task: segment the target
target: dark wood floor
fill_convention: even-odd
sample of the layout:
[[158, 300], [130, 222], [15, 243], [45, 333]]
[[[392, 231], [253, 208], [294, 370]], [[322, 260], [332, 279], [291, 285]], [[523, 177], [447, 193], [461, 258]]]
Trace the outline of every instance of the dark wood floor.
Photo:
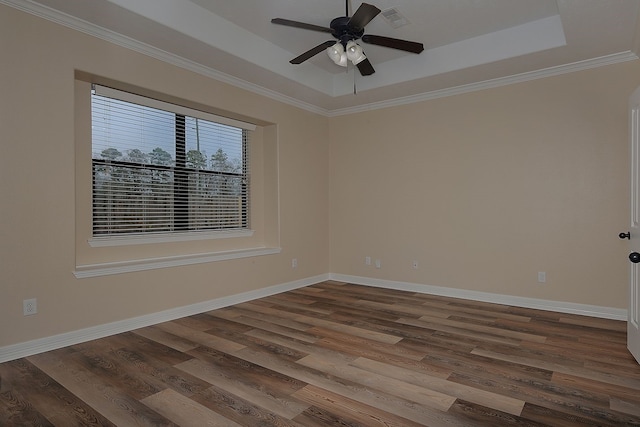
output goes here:
[[296, 426], [573, 426], [640, 425], [640, 367], [626, 350], [626, 323], [333, 282], [325, 283], [1, 364], [0, 369], [0, 426], [54, 425], [61, 426], [87, 425]]

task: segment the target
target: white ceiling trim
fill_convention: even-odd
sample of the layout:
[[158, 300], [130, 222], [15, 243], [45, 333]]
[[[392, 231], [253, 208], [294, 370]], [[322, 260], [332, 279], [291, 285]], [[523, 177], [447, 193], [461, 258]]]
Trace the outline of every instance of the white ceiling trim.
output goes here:
[[0, 4], [6, 5], [75, 30], [145, 55], [216, 80], [305, 110], [327, 116], [328, 110], [299, 100], [221, 72], [176, 55], [114, 32], [61, 12], [26, 0], [0, 0]]
[[[389, 85], [463, 69], [537, 52], [567, 45], [561, 19], [559, 15], [549, 17], [442, 46], [437, 47], [426, 50], [419, 55], [410, 55], [376, 65], [376, 73], [358, 82], [358, 88], [360, 92]], [[343, 75], [336, 75], [336, 89], [334, 96], [346, 95], [352, 92], [353, 87], [349, 83], [349, 79], [344, 79]]]
[[364, 105], [332, 110], [327, 113], [329, 117], [339, 116], [409, 104], [440, 98], [509, 85], [569, 73], [640, 59], [637, 54], [628, 51], [564, 65], [490, 80], [413, 95]]
[[[291, 53], [194, 3], [165, 0], [108, 0], [110, 2], [180, 33], [231, 54], [237, 57], [323, 93], [330, 95], [333, 88], [333, 76], [315, 67], [308, 67], [305, 73], [299, 73], [289, 63]], [[229, 44], [229, 39], [233, 39], [233, 46]]]
[[293, 98], [202, 65], [165, 51], [63, 13], [27, 0], [0, 0], [0, 4], [6, 5], [115, 44], [165, 62], [197, 73], [248, 91], [315, 113], [329, 117], [338, 116], [408, 104], [522, 82], [638, 59], [638, 54], [628, 51], [574, 63], [516, 75], [450, 88], [413, 95], [354, 107], [332, 110], [325, 109]]

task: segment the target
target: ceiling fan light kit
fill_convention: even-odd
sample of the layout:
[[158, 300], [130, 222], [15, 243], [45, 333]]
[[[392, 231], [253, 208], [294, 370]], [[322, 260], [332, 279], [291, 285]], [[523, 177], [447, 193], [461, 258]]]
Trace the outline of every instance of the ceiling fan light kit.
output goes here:
[[[365, 43], [371, 44], [418, 54], [424, 50], [423, 44], [421, 43], [381, 36], [364, 34], [364, 27], [382, 11], [375, 6], [363, 2], [352, 16], [338, 17], [332, 20], [329, 27], [325, 27], [281, 18], [274, 18], [271, 22], [275, 24], [299, 28], [314, 31], [329, 33], [338, 41], [326, 41], [291, 60], [291, 64], [300, 64], [321, 52], [325, 51], [335, 64], [345, 68], [350, 60], [358, 69], [361, 75], [366, 76], [373, 74], [375, 70], [360, 45], [355, 41], [360, 40]], [[348, 15], [348, 0], [346, 0], [346, 9]]]
[[334, 63], [345, 68], [347, 65], [347, 61], [351, 61], [353, 65], [357, 65], [366, 59], [362, 47], [358, 45], [355, 41], [351, 40], [346, 44], [346, 51], [341, 42], [338, 42], [327, 49], [327, 53]]
[[361, 62], [366, 59], [366, 56], [364, 55], [362, 47], [358, 45], [355, 41], [351, 40], [347, 44], [346, 54], [348, 59], [355, 65], [357, 65]]
[[344, 50], [344, 48], [340, 42], [337, 42], [336, 44], [327, 48], [327, 53], [334, 63], [340, 66], [345, 67], [347, 66], [347, 61], [348, 59], [347, 54]]

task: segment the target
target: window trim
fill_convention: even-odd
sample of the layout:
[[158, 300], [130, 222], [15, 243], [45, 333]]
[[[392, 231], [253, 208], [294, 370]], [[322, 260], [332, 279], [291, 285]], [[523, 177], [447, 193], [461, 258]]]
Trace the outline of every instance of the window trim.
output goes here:
[[256, 248], [243, 249], [182, 256], [172, 256], [160, 258], [148, 258], [135, 260], [108, 262], [90, 265], [77, 265], [73, 272], [74, 276], [79, 279], [151, 270], [209, 263], [213, 262], [234, 260], [238, 259], [280, 254], [283, 250], [279, 247], [258, 247]]
[[[145, 244], [136, 239], [113, 246], [99, 247], [101, 242], [95, 242], [96, 248], [92, 243], [92, 227], [91, 144], [87, 144], [91, 137], [91, 91], [94, 84], [99, 84], [141, 94], [150, 99], [163, 100], [170, 104], [192, 106], [203, 111], [209, 111], [208, 107], [201, 107], [203, 100], [188, 92], [177, 98], [151, 88], [133, 86], [129, 83], [111, 80], [103, 77], [76, 71], [74, 83], [75, 100], [74, 107], [75, 120], [74, 129], [75, 151], [75, 261], [71, 272], [77, 279], [81, 279], [202, 264], [206, 264], [281, 254], [280, 193], [280, 154], [278, 124], [257, 119], [247, 119], [251, 123], [256, 123], [249, 148], [253, 160], [249, 166], [253, 178], [249, 205], [250, 229], [244, 230], [253, 234], [246, 237], [224, 238], [230, 234], [215, 230], [219, 238], [209, 234], [203, 239], [184, 234], [180, 237], [176, 234], [169, 243]], [[226, 110], [218, 110], [224, 117]], [[176, 241], [182, 237], [186, 241]], [[236, 112], [228, 114], [235, 116]]]
[[132, 245], [151, 244], [205, 240], [252, 237], [255, 231], [251, 229], [227, 229], [225, 230], [177, 232], [168, 233], [131, 234], [127, 235], [115, 235], [95, 236], [88, 239], [88, 242], [91, 247], [107, 247]]
[[171, 112], [180, 115], [195, 117], [205, 120], [216, 122], [220, 124], [241, 128], [248, 131], [256, 131], [257, 125], [250, 123], [217, 115], [199, 110], [151, 98], [96, 84], [92, 84], [92, 88], [97, 95], [108, 97], [131, 103], [142, 105], [148, 107]]

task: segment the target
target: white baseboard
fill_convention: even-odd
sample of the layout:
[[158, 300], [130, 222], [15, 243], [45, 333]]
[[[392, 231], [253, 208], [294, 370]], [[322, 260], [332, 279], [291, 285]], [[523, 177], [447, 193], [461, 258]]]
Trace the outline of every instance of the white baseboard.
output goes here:
[[628, 310], [615, 308], [545, 300], [434, 286], [330, 273], [307, 278], [265, 288], [176, 308], [133, 318], [52, 336], [0, 348], [0, 363], [120, 333], [217, 309], [319, 283], [328, 280], [332, 280], [376, 287], [444, 296], [521, 307], [626, 321]]
[[176, 308], [133, 318], [101, 325], [12, 345], [0, 347], [0, 363], [96, 339], [156, 324], [221, 308], [303, 287], [329, 280], [329, 274], [307, 278], [265, 288]]
[[627, 310], [618, 308], [598, 306], [566, 302], [555, 301], [490, 293], [460, 289], [378, 279], [373, 278], [330, 273], [329, 277], [332, 280], [370, 286], [414, 292], [493, 303], [512, 306], [588, 316], [593, 317], [627, 321]]

